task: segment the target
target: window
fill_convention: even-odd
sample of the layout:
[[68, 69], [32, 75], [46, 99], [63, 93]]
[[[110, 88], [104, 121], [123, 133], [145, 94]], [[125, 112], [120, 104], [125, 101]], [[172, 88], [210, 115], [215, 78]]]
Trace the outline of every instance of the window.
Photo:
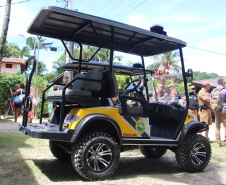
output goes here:
[[12, 64], [6, 64], [6, 68], [12, 68]]

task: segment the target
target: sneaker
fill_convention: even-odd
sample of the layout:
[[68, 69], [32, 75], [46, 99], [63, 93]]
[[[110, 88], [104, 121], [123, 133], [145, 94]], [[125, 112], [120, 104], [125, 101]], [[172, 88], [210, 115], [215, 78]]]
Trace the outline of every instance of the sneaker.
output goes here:
[[219, 147], [222, 147], [222, 144], [221, 143], [217, 143], [218, 148]]

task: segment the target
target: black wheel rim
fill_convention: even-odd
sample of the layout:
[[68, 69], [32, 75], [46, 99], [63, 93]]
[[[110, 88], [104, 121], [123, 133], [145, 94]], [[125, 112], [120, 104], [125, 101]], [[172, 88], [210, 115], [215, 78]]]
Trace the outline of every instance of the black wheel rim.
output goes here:
[[205, 145], [202, 143], [196, 143], [193, 147], [191, 153], [191, 160], [193, 164], [197, 165], [201, 165], [203, 163], [207, 156], [207, 153]]
[[87, 154], [87, 163], [90, 168], [94, 171], [95, 171], [99, 172], [104, 170], [108, 168], [111, 163], [112, 159], [112, 151], [109, 146], [103, 143], [100, 143], [93, 145], [89, 150]]

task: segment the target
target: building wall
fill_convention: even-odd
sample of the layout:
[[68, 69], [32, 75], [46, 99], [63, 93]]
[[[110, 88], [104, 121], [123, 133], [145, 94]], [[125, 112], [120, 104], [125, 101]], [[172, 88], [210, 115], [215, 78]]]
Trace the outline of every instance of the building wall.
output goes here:
[[18, 72], [17, 71], [21, 72], [21, 69], [20, 64], [12, 64], [12, 68], [6, 68], [6, 63], [2, 63], [1, 66], [1, 72], [4, 73], [4, 72], [10, 74]]

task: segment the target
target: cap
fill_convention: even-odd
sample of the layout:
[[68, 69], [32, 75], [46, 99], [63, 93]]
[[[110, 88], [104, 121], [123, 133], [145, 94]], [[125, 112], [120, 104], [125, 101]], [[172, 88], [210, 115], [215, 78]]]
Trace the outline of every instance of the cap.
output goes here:
[[158, 84], [157, 87], [162, 87], [163, 85], [162, 84]]
[[211, 84], [207, 81], [205, 81], [201, 84], [205, 86], [207, 85], [209, 85]]
[[193, 85], [189, 88], [192, 89], [197, 88]]
[[70, 72], [66, 71], [65, 70], [63, 78], [64, 77], [65, 78], [69, 78], [69, 73]]
[[175, 84], [173, 83], [171, 83], [167, 86], [170, 88], [171, 87], [175, 87]]

